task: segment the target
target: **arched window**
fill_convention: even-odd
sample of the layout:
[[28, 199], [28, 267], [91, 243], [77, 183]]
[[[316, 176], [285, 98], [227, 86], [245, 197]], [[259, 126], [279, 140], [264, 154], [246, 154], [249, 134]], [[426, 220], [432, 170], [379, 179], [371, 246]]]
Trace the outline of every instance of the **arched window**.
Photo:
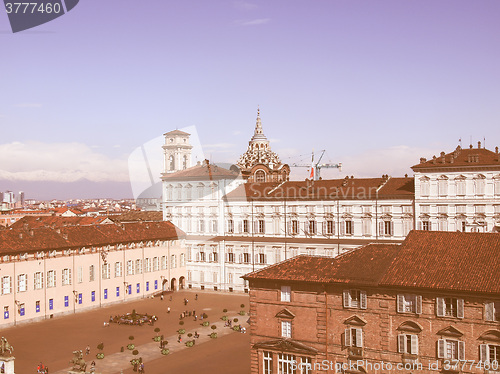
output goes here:
[[175, 160], [174, 155], [170, 155], [169, 158], [169, 169], [170, 171], [174, 171], [175, 169]]
[[265, 172], [262, 170], [258, 170], [255, 174], [255, 182], [256, 182], [260, 183], [265, 182], [266, 176]]

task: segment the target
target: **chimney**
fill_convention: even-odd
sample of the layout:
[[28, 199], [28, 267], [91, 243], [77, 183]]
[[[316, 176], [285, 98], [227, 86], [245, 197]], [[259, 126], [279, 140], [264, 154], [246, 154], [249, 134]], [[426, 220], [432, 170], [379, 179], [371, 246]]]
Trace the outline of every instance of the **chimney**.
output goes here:
[[426, 158], [422, 157], [421, 156], [420, 161], [421, 164], [426, 162], [427, 161]]
[[481, 147], [481, 143], [482, 142], [478, 141], [478, 149], [482, 148]]
[[497, 145], [495, 148], [495, 153], [498, 154], [499, 152], [499, 148]]
[[444, 163], [446, 162], [445, 157], [445, 153], [443, 150], [440, 154], [442, 164], [443, 163]]

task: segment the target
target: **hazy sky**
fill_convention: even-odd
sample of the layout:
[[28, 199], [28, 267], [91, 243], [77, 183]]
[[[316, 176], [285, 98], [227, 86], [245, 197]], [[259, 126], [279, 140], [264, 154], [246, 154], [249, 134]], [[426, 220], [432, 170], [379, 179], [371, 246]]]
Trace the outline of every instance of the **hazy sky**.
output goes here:
[[213, 160], [233, 162], [245, 151], [255, 125], [256, 109], [259, 104], [264, 130], [272, 146], [286, 163], [299, 160], [295, 156], [326, 148], [328, 161], [344, 163], [344, 173], [326, 173], [335, 177], [346, 174], [358, 176], [402, 175], [421, 158], [453, 150], [461, 137], [465, 145], [485, 138], [488, 149], [500, 144], [500, 0], [469, 1], [448, 0], [367, 0], [252, 1], [82, 0], [71, 12], [47, 24], [12, 35], [5, 11], [0, 12], [0, 190], [4, 190], [1, 181], [40, 181], [73, 182], [81, 178], [96, 182], [128, 182], [127, 158], [135, 148], [173, 129], [195, 125], [206, 155]]

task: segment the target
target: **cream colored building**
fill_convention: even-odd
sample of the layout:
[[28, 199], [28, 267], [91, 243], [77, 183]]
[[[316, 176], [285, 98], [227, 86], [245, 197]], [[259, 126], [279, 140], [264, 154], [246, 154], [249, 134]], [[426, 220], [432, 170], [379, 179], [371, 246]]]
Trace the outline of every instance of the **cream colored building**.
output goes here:
[[3, 311], [0, 326], [9, 326], [24, 322], [46, 319], [59, 315], [73, 313], [116, 303], [147, 297], [166, 290], [176, 290], [185, 286], [186, 262], [183, 233], [170, 222], [137, 222], [133, 223], [67, 226], [49, 226], [25, 227], [0, 231], [0, 307]]

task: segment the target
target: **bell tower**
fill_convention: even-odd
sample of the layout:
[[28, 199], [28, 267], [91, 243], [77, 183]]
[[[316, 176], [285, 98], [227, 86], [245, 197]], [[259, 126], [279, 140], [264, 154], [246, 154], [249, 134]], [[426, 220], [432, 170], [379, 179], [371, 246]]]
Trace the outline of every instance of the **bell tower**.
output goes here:
[[171, 173], [189, 168], [191, 165], [191, 150], [193, 146], [189, 144], [189, 140], [190, 134], [179, 130], [174, 130], [164, 134], [165, 138], [165, 143], [162, 147], [164, 151], [164, 173]]

